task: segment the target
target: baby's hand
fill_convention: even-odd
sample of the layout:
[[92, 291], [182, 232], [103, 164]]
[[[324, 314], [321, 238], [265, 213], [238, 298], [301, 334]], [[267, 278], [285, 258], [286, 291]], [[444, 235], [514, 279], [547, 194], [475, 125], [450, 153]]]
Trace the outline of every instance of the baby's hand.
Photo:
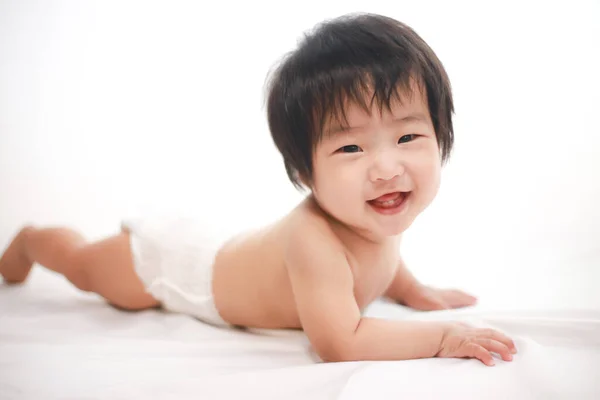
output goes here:
[[437, 357], [448, 358], [476, 358], [480, 360], [485, 364], [489, 366], [495, 365], [491, 352], [496, 353], [500, 355], [504, 361], [512, 361], [513, 356], [517, 351], [513, 341], [504, 334], [492, 329], [483, 328], [474, 328], [462, 323], [451, 323], [446, 326]]
[[433, 288], [420, 284], [416, 284], [405, 292], [402, 303], [409, 307], [418, 310], [426, 311], [441, 310], [459, 308], [475, 305], [478, 299], [468, 294], [458, 290], [442, 289]]

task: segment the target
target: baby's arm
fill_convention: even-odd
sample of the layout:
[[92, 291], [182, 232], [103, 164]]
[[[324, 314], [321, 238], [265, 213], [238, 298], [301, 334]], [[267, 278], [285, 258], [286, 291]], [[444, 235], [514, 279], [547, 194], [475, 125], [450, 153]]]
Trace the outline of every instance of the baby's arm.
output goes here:
[[[514, 347], [511, 341], [495, 331], [471, 329], [458, 324], [434, 322], [404, 321], [391, 321], [373, 318], [362, 318], [353, 293], [354, 279], [342, 248], [333, 241], [324, 228], [307, 225], [295, 232], [286, 253], [291, 282], [300, 319], [304, 330], [319, 356], [326, 361], [391, 360], [403, 360], [438, 356], [451, 357], [476, 357], [489, 364], [492, 358], [488, 350], [502, 353], [505, 359], [510, 358], [508, 347]], [[481, 340], [481, 344], [475, 343], [474, 339]]]

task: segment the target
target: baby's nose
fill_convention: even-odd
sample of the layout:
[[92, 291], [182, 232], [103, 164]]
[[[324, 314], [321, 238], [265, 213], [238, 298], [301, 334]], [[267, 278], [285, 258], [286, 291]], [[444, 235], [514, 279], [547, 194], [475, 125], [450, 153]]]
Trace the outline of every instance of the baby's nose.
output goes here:
[[375, 160], [371, 168], [370, 175], [370, 179], [373, 181], [381, 181], [390, 180], [394, 178], [403, 174], [404, 170], [403, 166], [400, 160], [391, 152], [381, 152]]

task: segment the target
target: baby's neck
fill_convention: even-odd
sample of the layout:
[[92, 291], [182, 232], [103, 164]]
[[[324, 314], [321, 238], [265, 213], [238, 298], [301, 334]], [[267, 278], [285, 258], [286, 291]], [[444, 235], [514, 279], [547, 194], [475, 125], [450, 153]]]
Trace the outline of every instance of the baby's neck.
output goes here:
[[312, 194], [305, 199], [307, 206], [311, 207], [327, 221], [336, 235], [347, 247], [351, 248], [358, 245], [362, 247], [367, 246], [380, 247], [398, 243], [400, 239], [400, 235], [396, 236], [388, 236], [382, 237], [375, 234], [373, 232], [348, 225], [340, 221], [323, 209], [320, 206]]

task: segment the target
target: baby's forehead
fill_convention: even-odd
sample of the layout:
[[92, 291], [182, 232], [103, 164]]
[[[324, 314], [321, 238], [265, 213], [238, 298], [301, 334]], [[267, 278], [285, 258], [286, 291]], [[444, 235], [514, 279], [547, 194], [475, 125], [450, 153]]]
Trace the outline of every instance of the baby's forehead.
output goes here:
[[323, 133], [325, 134], [365, 123], [376, 117], [380, 117], [386, 114], [394, 118], [401, 118], [413, 115], [423, 116], [429, 115], [425, 98], [417, 87], [412, 90], [398, 90], [398, 95], [390, 97], [388, 103], [379, 102], [379, 104], [372, 94], [367, 96], [359, 101], [353, 100], [347, 100], [341, 103], [337, 108], [333, 108], [324, 118]]

